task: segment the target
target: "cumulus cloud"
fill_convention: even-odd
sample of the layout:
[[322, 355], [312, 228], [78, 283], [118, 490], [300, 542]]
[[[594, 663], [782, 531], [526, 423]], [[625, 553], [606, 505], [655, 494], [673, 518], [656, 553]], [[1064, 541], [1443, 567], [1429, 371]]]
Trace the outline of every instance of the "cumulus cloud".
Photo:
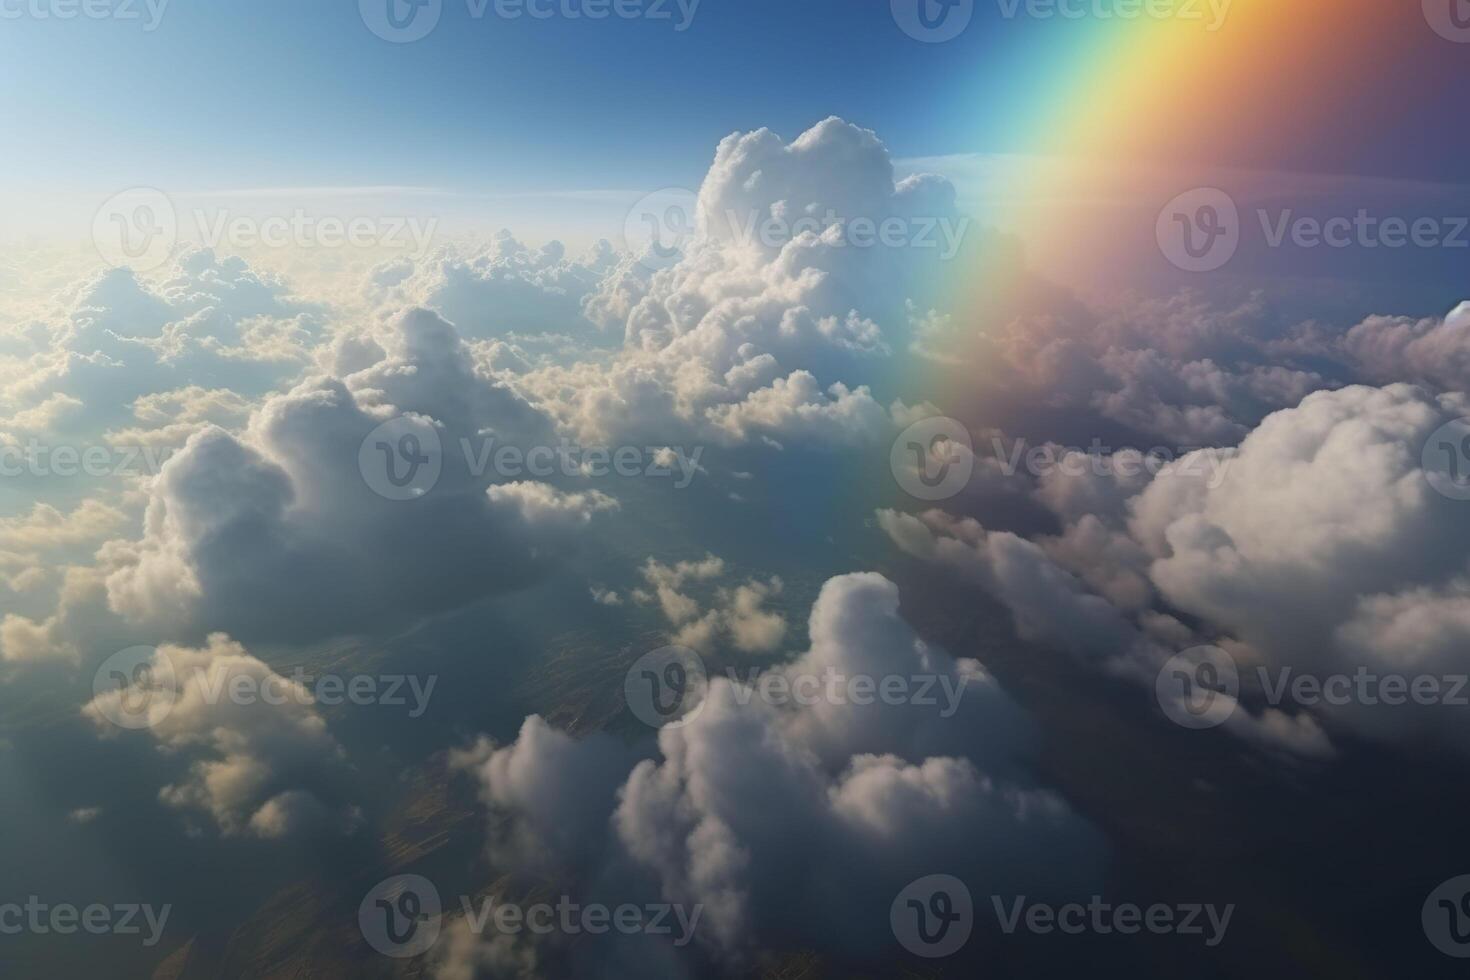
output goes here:
[[[1119, 476], [1117, 467], [1098, 473], [1043, 479], [1037, 495], [1064, 523], [1064, 533], [1031, 541], [937, 512], [918, 517], [885, 511], [879, 521], [895, 542], [917, 557], [968, 569], [980, 584], [1010, 607], [1022, 636], [1102, 660], [1132, 661], [1141, 677], [1171, 647], [1217, 641], [1237, 656], [1248, 687], [1264, 671], [1292, 670], [1320, 677], [1366, 669], [1378, 674], [1449, 676], [1469, 670], [1460, 642], [1470, 527], [1461, 503], [1437, 491], [1432, 481], [1450, 478], [1452, 462], [1429, 450], [1432, 433], [1467, 413], [1466, 398], [1400, 384], [1379, 388], [1356, 386], [1311, 394], [1297, 407], [1269, 415], [1233, 451], [1201, 450], [1165, 467], [1155, 477]], [[1264, 728], [1298, 738], [1304, 717], [1334, 728], [1399, 739], [1433, 733], [1464, 746], [1448, 716], [1436, 707], [1366, 704], [1300, 705], [1264, 719]], [[1177, 615], [1200, 625], [1186, 630]], [[1321, 746], [1315, 735], [1301, 746]]]
[[[201, 649], [169, 645], [158, 648], [131, 685], [101, 693], [82, 710], [104, 733], [116, 734], [113, 718], [134, 713], [125, 703], [140, 704], [147, 713], [147, 732], [165, 752], [189, 761], [184, 778], [160, 788], [161, 801], [188, 814], [204, 813], [221, 834], [275, 838], [321, 829], [351, 830], [358, 818], [353, 806], [327, 803], [321, 796], [336, 797], [345, 760], [341, 749], [312, 704], [310, 692], [274, 671], [224, 634], [214, 634]], [[240, 698], [230, 694], [237, 686], [261, 693], [258, 697]]]
[[712, 650], [721, 640], [727, 641], [736, 649], [746, 653], [769, 652], [779, 647], [787, 632], [787, 623], [783, 615], [766, 607], [767, 602], [781, 593], [784, 587], [780, 578], [774, 576], [765, 582], [752, 578], [734, 587], [717, 586], [708, 598], [709, 608], [705, 609], [685, 585], [718, 580], [726, 571], [725, 562], [711, 554], [699, 561], [682, 561], [668, 566], [650, 558], [639, 571], [648, 587], [632, 590], [631, 597], [640, 604], [656, 604], [675, 632], [672, 639], [676, 644], [702, 651]]
[[1344, 339], [1344, 347], [1361, 365], [1366, 377], [1377, 382], [1406, 381], [1449, 390], [1463, 391], [1470, 387], [1470, 303], [1462, 303], [1444, 319], [1373, 316], [1349, 330]]
[[467, 757], [495, 819], [491, 847], [496, 855], [555, 855], [595, 894], [628, 896], [643, 889], [703, 911], [700, 953], [731, 963], [755, 949], [810, 949], [815, 942], [832, 955], [863, 956], [887, 928], [887, 905], [907, 882], [942, 865], [987, 893], [1024, 886], [1032, 891], [1084, 886], [1098, 867], [1097, 839], [1058, 797], [1035, 787], [1026, 774], [1027, 719], [976, 661], [956, 659], [923, 643], [899, 616], [897, 587], [875, 573], [830, 579], [811, 611], [811, 650], [773, 670], [789, 680], [798, 676], [941, 677], [963, 694], [948, 717], [916, 700], [859, 704], [838, 697], [800, 706], [760, 695], [742, 682], [715, 676], [702, 705], [684, 724], [660, 730], [656, 756], [639, 760], [609, 735], [575, 740], [530, 717], [515, 744], [497, 748], [484, 743]]
[[160, 280], [144, 281], [128, 269], [109, 269], [90, 276], [71, 289], [61, 319], [38, 322], [33, 330], [13, 336], [12, 350], [0, 353], [0, 420], [9, 417], [2, 429], [93, 434], [116, 421], [134, 402], [206, 377], [226, 377], [228, 387], [256, 396], [304, 369], [322, 329], [318, 310], [288, 296], [284, 282], [253, 270], [239, 257], [220, 258], [207, 248], [184, 250]]
[[[584, 303], [585, 315], [623, 346], [610, 360], [546, 366], [517, 375], [513, 383], [585, 441], [668, 439], [670, 431], [727, 444], [792, 439], [809, 445], [866, 443], [892, 424], [875, 387], [893, 353], [907, 345], [909, 301], [931, 301], [940, 260], [936, 249], [853, 246], [844, 230], [852, 220], [957, 220], [952, 186], [933, 176], [896, 182], [888, 151], [872, 132], [829, 118], [788, 143], [767, 129], [724, 139], [697, 198], [698, 232], [672, 266], [654, 269], [632, 254], [610, 267]], [[772, 238], [748, 230], [773, 220], [792, 233]]]
[[[391, 357], [345, 380], [318, 376], [266, 401], [240, 436], [213, 427], [197, 432], [165, 466], [150, 490], [143, 538], [113, 548], [119, 564], [106, 579], [110, 608], [134, 621], [229, 630], [234, 636], [302, 639], [362, 630], [453, 607], [475, 596], [525, 585], [570, 546], [594, 514], [612, 509], [616, 502], [597, 492], [566, 493], [540, 483], [489, 485], [473, 473], [457, 442], [487, 431], [520, 436], [544, 432], [542, 417], [513, 394], [475, 372], [468, 351], [448, 324], [425, 310], [399, 319]], [[443, 474], [421, 499], [394, 501], [377, 494], [361, 467], [359, 448], [381, 421], [413, 411], [440, 435]], [[309, 591], [298, 587], [303, 574], [315, 584]]]
[[115, 508], [96, 500], [85, 500], [67, 515], [49, 504], [36, 503], [28, 514], [17, 518], [0, 519], [0, 549], [23, 549], [38, 551], [98, 541], [121, 528], [127, 517]]
[[380, 304], [431, 308], [456, 325], [467, 338], [497, 337], [511, 334], [578, 333], [586, 339], [596, 330], [583, 315], [583, 307], [617, 259], [609, 243], [601, 242], [581, 258], [569, 258], [563, 245], [555, 240], [534, 251], [504, 231], [481, 249], [447, 245], [424, 259], [399, 258], [375, 267], [369, 277], [371, 293]]

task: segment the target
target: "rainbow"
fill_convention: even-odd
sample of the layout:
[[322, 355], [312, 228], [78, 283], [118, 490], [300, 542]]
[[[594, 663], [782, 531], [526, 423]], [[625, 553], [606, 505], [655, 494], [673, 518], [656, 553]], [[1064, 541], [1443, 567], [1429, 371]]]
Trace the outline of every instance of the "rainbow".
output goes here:
[[[1375, 0], [1230, 0], [1216, 29], [1209, 29], [1222, 0], [1174, 0], [1175, 9], [1195, 11], [1196, 17], [1027, 17], [1024, 0], [1015, 19], [986, 28], [1015, 32], [969, 82], [955, 116], [973, 118], [982, 99], [990, 131], [973, 134], [985, 153], [982, 201], [973, 209], [980, 221], [1015, 235], [1025, 253], [1025, 269], [1084, 294], [1106, 284], [1137, 281], [1164, 264], [1154, 241], [1154, 223], [1165, 202], [1194, 187], [1217, 186], [1222, 172], [1269, 172], [1289, 183], [1292, 173], [1317, 169], [1325, 151], [1349, 173], [1357, 150], [1373, 141], [1375, 127], [1397, 110], [1390, 72], [1402, 72], [1429, 31], [1418, 3]], [[955, 277], [953, 307], [957, 321], [978, 329], [1012, 314], [1029, 278], [1018, 260], [989, 249]], [[1092, 11], [1097, 0], [1070, 0], [1069, 9]], [[1128, 8], [1131, 0], [1099, 0], [1104, 9]], [[998, 98], [1010, 107], [996, 112]]]

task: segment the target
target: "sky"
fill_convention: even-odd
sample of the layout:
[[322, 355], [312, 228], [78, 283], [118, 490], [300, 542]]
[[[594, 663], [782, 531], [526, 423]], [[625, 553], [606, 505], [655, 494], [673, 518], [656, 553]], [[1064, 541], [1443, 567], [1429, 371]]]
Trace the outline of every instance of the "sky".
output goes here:
[[[976, 4], [971, 28], [945, 44], [915, 42], [898, 28], [886, 1], [703, 0], [688, 17], [670, 0], [667, 19], [506, 19], [461, 0], [446, 0], [435, 30], [414, 43], [391, 44], [370, 32], [355, 5], [262, 0], [248, 4], [170, 2], [155, 8], [109, 0], [137, 19], [9, 17], [0, 38], [0, 80], [8, 93], [7, 192], [17, 198], [49, 189], [98, 193], [140, 184], [192, 191], [266, 187], [415, 186], [485, 194], [686, 185], [698, 180], [719, 137], [764, 125], [788, 133], [833, 113], [881, 132], [897, 157], [1038, 150], [1037, 122], [1128, 65], [1090, 67], [1118, 20], [1008, 17], [1000, 0]], [[1292, 45], [1241, 52], [1231, 63], [1281, 82], [1282, 102], [1354, 98], [1355, 117], [1303, 127], [1267, 148], [1244, 132], [1191, 148], [1194, 161], [1313, 172], [1445, 179], [1455, 176], [1468, 139], [1461, 128], [1444, 125], [1466, 73], [1462, 52], [1424, 31], [1377, 33], [1378, 57], [1364, 50], [1355, 32], [1307, 22]], [[1206, 118], [1241, 77], [1170, 78], [1171, 100], [1196, 105]], [[1312, 3], [1300, 9], [1305, 20], [1328, 9]], [[1230, 43], [1229, 11], [1218, 40]]]

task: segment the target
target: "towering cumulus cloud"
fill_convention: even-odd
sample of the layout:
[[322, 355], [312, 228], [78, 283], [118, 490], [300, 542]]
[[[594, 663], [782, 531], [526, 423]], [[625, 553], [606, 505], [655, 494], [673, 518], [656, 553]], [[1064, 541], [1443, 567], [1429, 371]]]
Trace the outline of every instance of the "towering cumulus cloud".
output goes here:
[[[888, 151], [873, 133], [830, 118], [788, 143], [767, 129], [723, 140], [697, 198], [698, 226], [677, 262], [653, 262], [649, 255], [630, 255], [610, 271], [584, 305], [587, 317], [623, 343], [608, 367], [589, 362], [530, 373], [518, 380], [565, 425], [586, 439], [671, 437], [683, 433], [728, 444], [769, 438], [781, 442], [861, 444], [884, 434], [892, 423], [877, 388], [894, 354], [908, 346], [909, 303], [930, 303], [949, 255], [941, 228], [961, 238], [966, 225], [955, 212], [953, 187], [937, 177], [910, 178], [896, 183]], [[874, 231], [886, 224], [894, 233], [885, 246]]]

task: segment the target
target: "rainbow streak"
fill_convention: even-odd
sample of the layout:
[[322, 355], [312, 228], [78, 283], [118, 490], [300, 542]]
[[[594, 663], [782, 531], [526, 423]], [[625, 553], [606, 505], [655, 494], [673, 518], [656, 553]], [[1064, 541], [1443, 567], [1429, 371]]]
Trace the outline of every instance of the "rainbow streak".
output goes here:
[[[992, 161], [978, 218], [1016, 235], [1026, 250], [1026, 268], [1064, 286], [1115, 281], [1161, 262], [1152, 237], [1157, 210], [1175, 195], [1207, 182], [1212, 171], [1240, 168], [1289, 172], [1325, 148], [1350, 167], [1356, 140], [1370, 138], [1374, 121], [1396, 110], [1379, 65], [1402, 71], [1426, 28], [1417, 4], [1358, 0], [1233, 0], [1220, 29], [1210, 32], [1208, 0], [1199, 0], [1205, 19], [1002, 20], [987, 27], [1018, 34], [1003, 60], [986, 66], [973, 88], [984, 99], [1013, 98], [1006, 132], [978, 133], [980, 142], [1003, 152]], [[1006, 255], [983, 249], [977, 263], [955, 276], [955, 321], [977, 331], [1013, 317], [1035, 281]]]

